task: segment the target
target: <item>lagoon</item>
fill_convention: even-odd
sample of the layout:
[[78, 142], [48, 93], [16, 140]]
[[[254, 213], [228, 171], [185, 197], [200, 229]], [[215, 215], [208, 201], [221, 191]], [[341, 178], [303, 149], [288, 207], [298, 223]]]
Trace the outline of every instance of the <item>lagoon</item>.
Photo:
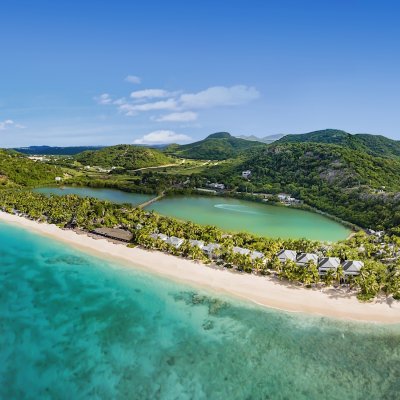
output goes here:
[[315, 213], [283, 206], [277, 206], [230, 198], [199, 196], [176, 196], [164, 198], [147, 208], [164, 215], [184, 220], [190, 220], [197, 223], [215, 225], [224, 230], [237, 232], [244, 231], [261, 236], [288, 238], [306, 238], [311, 240], [332, 241], [344, 240], [350, 234], [350, 230], [344, 226], [322, 215]]
[[50, 194], [61, 196], [70, 194], [74, 194], [83, 197], [91, 197], [116, 203], [130, 204], [135, 206], [144, 202], [150, 199], [152, 195], [137, 193], [126, 192], [121, 190], [102, 188], [96, 188], [73, 186], [59, 186], [55, 187], [42, 187], [33, 189], [33, 191], [47, 195], [52, 195]]
[[400, 370], [400, 327], [345, 322], [266, 309], [214, 293], [183, 285], [94, 257], [66, 245], [0, 222], [0, 398], [81, 399], [257, 399], [396, 399], [398, 394], [398, 374]]
[[[284, 206], [276, 206], [244, 200], [214, 196], [181, 196], [166, 197], [150, 205], [146, 209], [155, 211], [160, 214], [205, 225], [214, 225], [224, 230], [236, 232], [244, 231], [261, 236], [288, 238], [306, 238], [311, 240], [334, 241], [346, 239], [351, 231], [343, 225], [317, 213], [296, 209]], [[127, 203], [135, 206], [145, 202], [155, 195], [132, 193], [114, 189], [67, 186], [60, 187], [45, 187], [33, 189], [34, 191], [48, 195], [52, 194], [59, 195], [75, 194], [81, 196], [95, 197], [101, 200], [106, 200], [117, 203]]]

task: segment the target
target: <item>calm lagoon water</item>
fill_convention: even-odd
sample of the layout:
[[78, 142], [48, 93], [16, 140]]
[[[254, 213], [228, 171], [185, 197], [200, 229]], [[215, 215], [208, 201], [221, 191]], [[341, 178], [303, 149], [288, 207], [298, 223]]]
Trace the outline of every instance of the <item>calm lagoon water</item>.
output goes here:
[[350, 234], [350, 230], [338, 223], [326, 217], [319, 214], [287, 207], [281, 207], [241, 200], [217, 197], [195, 196], [175, 196], [163, 199], [153, 204], [148, 208], [161, 214], [185, 220], [191, 220], [198, 223], [215, 225], [223, 229], [231, 231], [245, 231], [262, 236], [289, 238], [307, 238], [312, 240], [335, 241], [344, 239]]
[[71, 194], [75, 194], [79, 196], [86, 197], [92, 197], [117, 203], [125, 203], [129, 204], [136, 205], [140, 204], [148, 200], [154, 196], [150, 195], [144, 194], [126, 192], [119, 190], [103, 188], [77, 187], [65, 186], [57, 187], [46, 187], [38, 188], [34, 189], [35, 192], [42, 193], [48, 195], [52, 194], [60, 196]]
[[[218, 197], [196, 196], [174, 196], [165, 198], [151, 205], [147, 209], [156, 211], [161, 214], [206, 225], [208, 224], [217, 226], [222, 229], [229, 231], [245, 231], [262, 236], [288, 238], [305, 238], [313, 240], [332, 241], [344, 240], [350, 233], [350, 229], [326, 217], [319, 214], [287, 207], [281, 207], [235, 199]], [[81, 187], [45, 187], [34, 189], [36, 192], [57, 195], [76, 194], [80, 196], [87, 196], [118, 203], [129, 203], [133, 205], [138, 205], [150, 199], [151, 195], [131, 193], [113, 189]]]
[[0, 399], [257, 399], [397, 399], [400, 392], [400, 327], [348, 323], [269, 310], [211, 293], [204, 292], [98, 259], [59, 243], [0, 222]]

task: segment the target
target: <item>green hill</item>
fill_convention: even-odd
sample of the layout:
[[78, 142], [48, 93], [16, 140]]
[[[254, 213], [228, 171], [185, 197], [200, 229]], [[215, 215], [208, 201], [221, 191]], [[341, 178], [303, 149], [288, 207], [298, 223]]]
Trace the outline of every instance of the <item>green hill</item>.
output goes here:
[[85, 151], [76, 155], [75, 159], [85, 165], [98, 166], [106, 168], [111, 167], [120, 167], [126, 169], [135, 169], [170, 164], [174, 161], [168, 156], [157, 150], [144, 147], [131, 145], [117, 145], [115, 146], [105, 147], [99, 150]]
[[33, 161], [23, 155], [11, 150], [6, 150], [0, 149], [0, 187], [21, 185], [22, 186], [32, 186], [41, 184], [54, 183], [55, 177], [59, 175], [62, 176], [63, 172], [61, 168], [52, 166], [39, 162]]
[[324, 143], [335, 144], [344, 146], [354, 150], [363, 151], [374, 156], [387, 157], [400, 157], [400, 141], [393, 140], [380, 135], [360, 134], [351, 134], [341, 130], [329, 129], [302, 134], [293, 135], [295, 134], [287, 135], [277, 141], [280, 143], [301, 143], [305, 142]]
[[265, 144], [255, 141], [251, 141], [238, 138], [232, 136], [226, 132], [219, 132], [210, 135], [203, 140], [185, 145], [173, 145], [169, 146], [165, 149], [165, 153], [173, 155], [177, 157], [185, 158], [209, 160], [223, 160], [235, 157], [246, 150], [258, 147], [265, 147]]
[[[392, 227], [400, 224], [400, 160], [376, 157], [361, 151], [355, 150], [332, 144], [308, 143], [277, 143], [265, 149], [259, 149], [242, 162], [229, 168], [223, 168], [215, 167], [209, 171], [208, 177], [241, 190], [269, 193], [285, 192], [303, 200], [308, 204], [336, 216], [364, 227]], [[249, 181], [241, 179], [241, 171], [248, 169], [252, 171], [252, 175]]]

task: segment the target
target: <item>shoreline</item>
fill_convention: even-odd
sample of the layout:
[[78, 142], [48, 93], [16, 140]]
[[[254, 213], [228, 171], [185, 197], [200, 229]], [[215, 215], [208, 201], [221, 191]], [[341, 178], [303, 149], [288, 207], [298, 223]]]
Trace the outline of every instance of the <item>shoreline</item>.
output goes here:
[[308, 289], [293, 285], [264, 276], [259, 276], [243, 273], [234, 273], [228, 270], [209, 267], [200, 263], [160, 252], [147, 250], [136, 247], [130, 248], [122, 244], [116, 244], [104, 239], [95, 239], [85, 234], [79, 234], [71, 230], [65, 230], [53, 225], [38, 222], [0, 211], [0, 221], [14, 225], [67, 244], [73, 247], [98, 257], [103, 257], [110, 261], [121, 262], [125, 267], [139, 269], [160, 277], [165, 277], [177, 282], [206, 289], [249, 301], [262, 306], [288, 312], [302, 313], [311, 315], [335, 318], [335, 319], [388, 324], [400, 323], [400, 303], [390, 299], [380, 298], [370, 303], [360, 303], [355, 296], [333, 288], [315, 289]]

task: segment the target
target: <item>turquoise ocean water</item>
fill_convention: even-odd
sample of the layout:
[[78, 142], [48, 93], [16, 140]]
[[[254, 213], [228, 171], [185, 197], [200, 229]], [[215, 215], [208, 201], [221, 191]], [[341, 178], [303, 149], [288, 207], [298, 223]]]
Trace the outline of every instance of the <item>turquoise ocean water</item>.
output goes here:
[[0, 399], [341, 399], [398, 399], [400, 391], [400, 327], [341, 322], [328, 319], [274, 311], [181, 285], [98, 259], [59, 243], [0, 222]]

